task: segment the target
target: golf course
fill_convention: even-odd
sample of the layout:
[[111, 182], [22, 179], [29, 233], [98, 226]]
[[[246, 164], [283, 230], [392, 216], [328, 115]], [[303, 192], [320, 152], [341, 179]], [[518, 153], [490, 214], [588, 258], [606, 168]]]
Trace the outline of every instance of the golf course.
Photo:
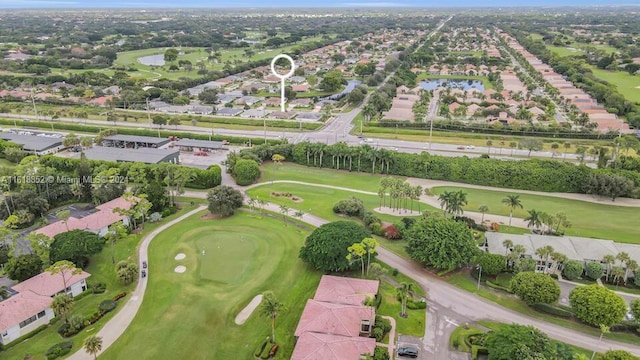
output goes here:
[[[281, 220], [255, 215], [240, 211], [233, 216], [222, 219], [211, 219], [205, 216], [208, 212], [199, 213], [173, 226], [156, 237], [149, 247], [149, 281], [144, 300], [140, 310], [121, 338], [102, 355], [103, 359], [157, 358], [210, 359], [252, 359], [254, 350], [270, 333], [270, 320], [260, 315], [259, 307], [243, 325], [235, 325], [234, 318], [255, 296], [271, 289], [287, 308], [276, 320], [276, 339], [280, 347], [276, 358], [288, 359], [294, 347], [293, 333], [307, 298], [312, 298], [321, 275], [309, 270], [298, 257], [298, 252], [309, 231], [291, 225], [285, 226]], [[183, 266], [184, 273], [176, 272], [178, 266]]]

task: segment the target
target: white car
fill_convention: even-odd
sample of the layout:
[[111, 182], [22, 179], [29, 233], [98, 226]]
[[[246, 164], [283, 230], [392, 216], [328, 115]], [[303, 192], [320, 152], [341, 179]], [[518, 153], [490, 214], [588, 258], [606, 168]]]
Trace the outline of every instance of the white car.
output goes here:
[[466, 148], [467, 149], [475, 149], [475, 146], [471, 145], [467, 145]]

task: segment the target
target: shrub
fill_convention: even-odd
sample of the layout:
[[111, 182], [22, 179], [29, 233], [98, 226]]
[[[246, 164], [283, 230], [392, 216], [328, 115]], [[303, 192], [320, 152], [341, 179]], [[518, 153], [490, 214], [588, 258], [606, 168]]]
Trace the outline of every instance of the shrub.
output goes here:
[[108, 299], [101, 302], [98, 307], [100, 311], [107, 312], [113, 311], [116, 307], [117, 306], [117, 302], [114, 300], [110, 300]]
[[375, 327], [372, 332], [372, 336], [379, 342], [384, 338], [384, 331], [382, 328], [376, 327]]
[[488, 286], [494, 289], [495, 289], [511, 293], [511, 289], [498, 284], [494, 283], [489, 280], [486, 280], [485, 283]]
[[571, 311], [567, 310], [548, 304], [540, 303], [536, 303], [538, 304], [532, 304], [531, 307], [538, 311], [565, 318], [569, 318], [573, 317], [573, 313]]
[[54, 345], [47, 350], [45, 354], [48, 360], [52, 360], [65, 355], [71, 352], [73, 345], [71, 341], [65, 341]]
[[373, 360], [389, 360], [389, 353], [387, 348], [376, 346], [374, 350]]
[[515, 275], [511, 280], [510, 287], [513, 293], [528, 304], [541, 303], [552, 303], [557, 301], [560, 295], [560, 289], [558, 283], [548, 275], [534, 272], [522, 272]]
[[260, 357], [260, 355], [264, 350], [266, 346], [268, 341], [266, 340], [261, 343], [261, 344], [256, 350], [254, 353], [255, 358], [256, 357]]
[[401, 220], [404, 225], [405, 228], [407, 229], [411, 227], [416, 221], [414, 218], [404, 217]]
[[339, 214], [355, 217], [361, 218], [364, 216], [364, 212], [365, 208], [362, 200], [353, 196], [348, 199], [341, 200], [333, 206], [333, 212]]
[[362, 217], [364, 224], [368, 227], [375, 223], [381, 224], [381, 220], [373, 213], [369, 211], [365, 211]]
[[102, 283], [97, 283], [92, 286], [93, 292], [94, 294], [98, 294], [103, 293], [106, 291], [106, 284]]
[[589, 279], [596, 280], [602, 277], [604, 273], [604, 270], [602, 264], [598, 262], [588, 262], [585, 269], [585, 274]]
[[156, 223], [154, 222], [158, 222], [164, 217], [158, 212], [153, 212], [149, 217], [149, 222]]
[[407, 301], [407, 308], [412, 310], [425, 309], [427, 305], [426, 302], [420, 301]]
[[392, 271], [391, 275], [394, 276], [394, 277], [398, 275], [399, 271], [397, 268], [394, 268]]
[[244, 186], [252, 184], [260, 177], [260, 170], [259, 165], [256, 161], [247, 159], [241, 159], [237, 160], [232, 170], [232, 174], [234, 177], [237, 184], [241, 186]]
[[583, 264], [577, 261], [571, 260], [572, 261], [568, 261], [565, 265], [562, 273], [565, 278], [569, 280], [574, 280], [579, 278], [582, 274], [584, 269]]
[[125, 292], [123, 292], [118, 294], [112, 299], [115, 301], [117, 301], [122, 298], [126, 296], [128, 294]]
[[614, 292], [596, 284], [591, 285], [574, 287], [569, 296], [570, 303], [576, 317], [584, 322], [593, 326], [598, 326], [602, 325], [610, 326], [619, 322], [623, 319], [627, 311], [627, 305], [623, 298], [622, 298]]
[[167, 217], [177, 212], [177, 210], [173, 205], [162, 210], [161, 215], [162, 218]]
[[392, 240], [401, 239], [401, 234], [394, 225], [390, 225], [385, 228], [384, 229], [384, 235], [386, 239]]

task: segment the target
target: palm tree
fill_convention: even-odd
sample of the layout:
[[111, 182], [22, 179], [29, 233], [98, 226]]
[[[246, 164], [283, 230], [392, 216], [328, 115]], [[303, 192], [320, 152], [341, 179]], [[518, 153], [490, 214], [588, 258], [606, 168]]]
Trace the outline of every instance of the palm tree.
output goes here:
[[488, 206], [483, 204], [479, 206], [478, 210], [482, 213], [481, 222], [484, 222], [484, 219], [485, 213], [489, 211], [489, 210]]
[[285, 205], [280, 205], [280, 212], [282, 213], [283, 217], [283, 221], [285, 225], [286, 227], [287, 225], [286, 217], [289, 211], [289, 207]]
[[609, 276], [611, 272], [611, 266], [615, 263], [616, 259], [616, 258], [614, 255], [610, 254], [606, 255], [605, 255], [602, 260], [602, 263], [605, 264], [607, 271], [606, 276], [606, 280], [608, 283], [609, 279]]
[[514, 245], [512, 240], [508, 239], [505, 239], [502, 244], [505, 248], [505, 256], [507, 256], [508, 252]]
[[513, 156], [514, 152], [514, 150], [517, 146], [517, 142], [511, 142], [510, 141], [509, 146], [511, 149], [511, 156]]
[[66, 315], [70, 310], [73, 304], [73, 298], [67, 294], [61, 293], [54, 296], [51, 306], [52, 309], [57, 316], [61, 316], [65, 317], [65, 323], [67, 320]]
[[456, 192], [448, 191], [443, 192], [438, 198], [441, 202], [441, 206], [445, 211], [447, 213], [454, 215], [458, 215], [463, 213], [463, 207], [467, 205], [466, 193], [460, 190]]
[[542, 219], [543, 213], [538, 211], [534, 209], [530, 210], [528, 210], [528, 214], [529, 214], [524, 220], [528, 222], [527, 225], [529, 227], [533, 227], [537, 229], [542, 225]]
[[0, 301], [7, 299], [8, 299], [9, 295], [9, 294], [8, 290], [6, 286], [0, 286]]
[[490, 154], [490, 151], [493, 144], [492, 140], [488, 140], [487, 139], [486, 144], [488, 148], [488, 152], [486, 153]]
[[628, 279], [629, 273], [634, 273], [637, 268], [638, 270], [638, 263], [636, 260], [630, 259], [626, 262], [625, 270], [624, 281], [626, 285]]
[[413, 284], [411, 283], [406, 283], [402, 282], [397, 288], [397, 292], [401, 302], [401, 316], [403, 317], [407, 317], [406, 311], [407, 307], [407, 303], [409, 296], [410, 296], [413, 289]]
[[555, 251], [552, 246], [548, 245], [545, 246], [537, 249], [536, 250], [535, 254], [540, 257], [540, 259], [545, 261], [545, 268], [544, 273], [547, 273], [547, 265], [551, 256]]
[[271, 291], [265, 291], [263, 294], [263, 298], [261, 303], [261, 307], [260, 311], [263, 316], [271, 319], [272, 339], [271, 337], [272, 342], [276, 343], [275, 334], [275, 321], [280, 312], [285, 311], [286, 307], [276, 298], [275, 294]]
[[84, 348], [88, 354], [94, 355], [94, 359], [97, 359], [97, 353], [101, 351], [102, 347], [102, 338], [97, 336], [91, 336], [87, 338], [86, 337], [84, 344]]
[[502, 203], [506, 205], [510, 208], [509, 222], [509, 226], [511, 226], [513, 211], [516, 208], [523, 208], [523, 206], [519, 197], [519, 195], [511, 194], [506, 196], [506, 198], [502, 199]]
[[564, 263], [569, 259], [566, 255], [559, 252], [554, 251], [551, 255], [551, 259], [554, 261], [554, 265], [552, 273], [555, 273], [559, 268], [560, 264]]

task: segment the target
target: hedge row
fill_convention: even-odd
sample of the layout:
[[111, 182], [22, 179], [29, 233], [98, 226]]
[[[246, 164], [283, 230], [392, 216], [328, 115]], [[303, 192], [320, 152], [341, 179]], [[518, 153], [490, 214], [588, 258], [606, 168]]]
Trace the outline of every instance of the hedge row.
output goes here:
[[508, 288], [497, 284], [490, 281], [491, 280], [487, 280], [486, 279], [485, 284], [491, 288], [507, 292], [507, 293], [511, 293], [511, 290]]
[[569, 318], [573, 317], [573, 313], [571, 311], [555, 306], [548, 304], [540, 303], [535, 304], [531, 305], [531, 307], [538, 311], [565, 318]]
[[630, 179], [636, 187], [640, 186], [640, 173], [626, 170], [592, 169], [584, 165], [577, 165], [554, 160], [546, 160], [536, 159], [516, 161], [509, 161], [494, 159], [459, 157], [447, 157], [430, 154], [426, 152], [419, 154], [394, 152], [383, 149], [377, 150], [366, 145], [350, 147], [342, 143], [327, 145], [320, 143], [301, 142], [297, 144], [265, 145], [259, 145], [242, 151], [252, 152], [262, 160], [270, 159], [274, 153], [278, 153], [288, 160], [301, 165], [365, 172], [441, 180], [496, 187], [549, 192], [560, 192], [583, 193], [591, 176], [595, 174], [613, 174]]

